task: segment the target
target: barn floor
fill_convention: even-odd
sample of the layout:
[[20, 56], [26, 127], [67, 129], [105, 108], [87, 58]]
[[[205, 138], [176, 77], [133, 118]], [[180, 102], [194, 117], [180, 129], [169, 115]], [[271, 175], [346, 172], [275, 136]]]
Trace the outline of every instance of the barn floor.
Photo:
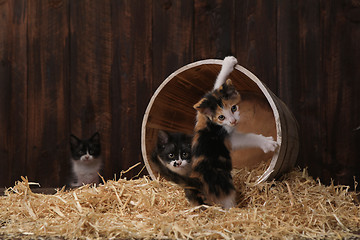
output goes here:
[[227, 211], [215, 206], [192, 207], [188, 203], [181, 188], [164, 180], [153, 181], [146, 177], [134, 180], [121, 179], [117, 181], [109, 181], [97, 187], [87, 185], [73, 190], [59, 190], [53, 194], [34, 193], [30, 188], [28, 180], [24, 179], [11, 188], [7, 189], [4, 196], [0, 197], [0, 238], [38, 238], [47, 239], [102, 238], [167, 239], [183, 238], [198, 239], [310, 239], [360, 239], [360, 209], [358, 197], [355, 193], [348, 191], [348, 186], [325, 186], [308, 176], [306, 170], [295, 170], [280, 180], [255, 185], [254, 182], [259, 174], [256, 170], [251, 171], [243, 170], [234, 172], [234, 178], [238, 193], [238, 206]]

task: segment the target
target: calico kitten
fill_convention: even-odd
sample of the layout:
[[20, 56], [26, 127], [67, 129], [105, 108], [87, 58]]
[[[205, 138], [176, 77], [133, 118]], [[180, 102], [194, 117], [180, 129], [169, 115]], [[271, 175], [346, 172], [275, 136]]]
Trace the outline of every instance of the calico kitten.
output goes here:
[[[187, 135], [182, 133], [173, 133], [160, 130], [158, 132], [157, 144], [152, 154], [151, 159], [160, 174], [162, 174], [164, 171], [169, 173], [164, 175], [167, 176], [173, 172], [174, 172], [183, 176], [187, 176], [191, 169], [191, 148], [192, 136]], [[166, 178], [170, 181], [172, 179]]]
[[232, 71], [237, 63], [236, 57], [225, 57], [222, 68], [216, 80], [213, 90], [205, 95], [194, 107], [197, 111], [197, 121], [194, 129], [195, 133], [192, 144], [192, 169], [189, 177], [184, 177], [179, 175], [171, 176], [173, 181], [185, 187], [186, 198], [193, 204], [217, 204], [227, 209], [235, 206], [235, 190], [231, 176], [232, 164], [230, 154], [230, 149], [249, 147], [260, 147], [264, 152], [273, 151], [277, 148], [277, 143], [270, 137], [249, 133], [246, 134], [237, 132], [235, 128], [240, 119], [239, 104], [242, 98], [233, 85], [230, 79], [226, 79]]
[[232, 165], [230, 154], [231, 144], [229, 140], [230, 134], [237, 123], [239, 119], [239, 114], [238, 105], [240, 101], [240, 96], [233, 86], [231, 80], [227, 80], [223, 85], [204, 96], [194, 107], [197, 111], [197, 121], [195, 127], [195, 134], [192, 146], [193, 150], [193, 170], [190, 177], [198, 179], [203, 186], [199, 189], [185, 189], [186, 195], [189, 200], [192, 204], [214, 204], [219, 205], [227, 209], [235, 206], [235, 196], [236, 194], [231, 175]]
[[191, 189], [187, 190], [187, 195], [191, 203], [199, 204], [199, 196], [203, 198], [204, 202], [212, 204], [218, 204], [226, 208], [235, 207], [235, 190], [231, 176], [232, 164], [230, 154], [230, 149], [249, 147], [260, 147], [264, 152], [273, 151], [277, 148], [277, 142], [273, 141], [272, 137], [265, 137], [261, 135], [250, 133], [245, 134], [237, 132], [235, 128], [240, 119], [240, 112], [239, 105], [241, 97], [228, 77], [237, 63], [236, 57], [225, 57], [222, 68], [216, 80], [213, 91], [206, 94], [194, 107], [197, 111], [197, 120], [195, 128], [195, 134], [192, 147], [193, 149], [193, 163], [191, 177], [199, 179], [204, 186], [200, 189]]
[[199, 126], [203, 125], [204, 121], [209, 121], [223, 127], [229, 134], [229, 139], [230, 144], [229, 149], [235, 149], [253, 147], [259, 147], [266, 153], [275, 150], [278, 145], [276, 141], [273, 140], [273, 137], [265, 137], [260, 134], [246, 133], [241, 133], [236, 131], [236, 126], [240, 120], [240, 113], [239, 104], [241, 100], [241, 96], [240, 95], [232, 84], [231, 80], [227, 78], [232, 71], [237, 63], [237, 59], [232, 56], [224, 58], [223, 65], [214, 85], [213, 91], [206, 94], [194, 107], [198, 111], [197, 116], [197, 123], [195, 127], [195, 131]]
[[72, 166], [72, 177], [69, 183], [70, 187], [78, 187], [84, 184], [88, 184], [92, 183], [99, 184], [99, 177], [98, 173], [101, 171], [102, 165], [102, 160], [100, 156], [101, 152], [100, 138], [100, 134], [97, 132], [88, 139], [82, 140], [78, 138], [72, 134], [70, 136], [71, 160]]

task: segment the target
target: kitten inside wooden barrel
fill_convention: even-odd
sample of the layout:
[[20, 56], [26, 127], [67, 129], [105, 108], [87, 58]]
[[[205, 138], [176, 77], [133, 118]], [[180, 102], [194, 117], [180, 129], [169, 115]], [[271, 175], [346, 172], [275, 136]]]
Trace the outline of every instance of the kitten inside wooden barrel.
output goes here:
[[236, 127], [240, 120], [241, 116], [239, 106], [241, 99], [240, 95], [233, 85], [231, 80], [227, 79], [237, 63], [236, 57], [226, 57], [223, 62], [223, 65], [214, 85], [214, 89], [206, 94], [193, 106], [197, 111], [196, 124], [194, 130], [194, 135], [192, 143], [192, 165], [189, 177], [163, 171], [163, 175], [168, 174], [167, 178], [184, 187], [186, 196], [190, 202], [195, 205], [204, 204], [215, 205], [219, 205], [227, 209], [235, 206], [235, 189], [231, 175], [232, 165], [230, 154], [231, 149], [251, 147], [259, 147], [265, 152], [274, 151], [278, 145], [273, 138], [251, 133], [241, 133], [236, 131]]
[[[158, 133], [157, 144], [151, 156], [151, 160], [155, 165], [156, 170], [161, 174], [165, 171], [169, 173], [174, 172], [183, 176], [187, 176], [191, 169], [191, 148], [192, 136], [182, 133], [166, 132], [168, 131], [159, 130]], [[163, 174], [168, 180], [173, 180], [167, 177], [167, 174]]]
[[97, 132], [88, 139], [80, 139], [71, 133], [70, 138], [71, 160], [72, 170], [72, 174], [71, 178], [69, 182], [70, 187], [78, 187], [84, 184], [99, 184], [100, 180], [99, 178], [99, 174], [102, 168], [101, 149], [100, 138], [100, 134]]

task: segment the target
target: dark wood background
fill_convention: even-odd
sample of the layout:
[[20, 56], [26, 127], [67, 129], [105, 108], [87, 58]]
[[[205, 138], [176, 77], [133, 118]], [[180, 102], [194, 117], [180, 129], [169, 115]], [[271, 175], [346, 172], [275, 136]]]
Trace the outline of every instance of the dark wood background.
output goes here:
[[[143, 114], [154, 91], [167, 76], [184, 65], [201, 59], [222, 58], [228, 55], [236, 56], [240, 64], [252, 72], [286, 103], [296, 116], [301, 128], [301, 152], [298, 165], [307, 166], [313, 177], [320, 177], [327, 184], [331, 178], [337, 182], [353, 185], [353, 175], [360, 176], [360, 130], [355, 130], [360, 124], [360, 0], [319, 0], [289, 1], [249, 0], [245, 1], [229, 0], [107, 0], [103, 1], [71, 0], [0, 0], [0, 187], [10, 187], [22, 176], [28, 176], [30, 181], [38, 182], [44, 187], [63, 186], [69, 166], [69, 136], [71, 132], [80, 137], [88, 137], [97, 130], [101, 133], [105, 164], [104, 175], [107, 180], [141, 161], [140, 134]], [[137, 174], [141, 166], [129, 172], [129, 176]]]

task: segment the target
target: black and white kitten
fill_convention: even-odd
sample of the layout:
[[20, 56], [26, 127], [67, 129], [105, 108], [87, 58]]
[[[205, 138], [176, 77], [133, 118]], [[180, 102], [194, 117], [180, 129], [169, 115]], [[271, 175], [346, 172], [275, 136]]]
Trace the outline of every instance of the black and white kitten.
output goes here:
[[155, 167], [160, 174], [163, 174], [165, 170], [168, 174], [163, 175], [169, 180], [173, 180], [168, 175], [174, 172], [183, 176], [187, 176], [191, 170], [191, 148], [192, 136], [187, 135], [183, 133], [175, 133], [159, 130], [158, 135], [157, 144], [152, 154], [151, 161], [155, 163]]
[[98, 173], [102, 170], [102, 160], [100, 156], [101, 152], [100, 138], [100, 134], [97, 132], [88, 139], [80, 139], [71, 133], [70, 138], [71, 158], [72, 172], [72, 176], [69, 182], [70, 187], [78, 187], [84, 184], [90, 184], [92, 183], [99, 184], [99, 177]]

